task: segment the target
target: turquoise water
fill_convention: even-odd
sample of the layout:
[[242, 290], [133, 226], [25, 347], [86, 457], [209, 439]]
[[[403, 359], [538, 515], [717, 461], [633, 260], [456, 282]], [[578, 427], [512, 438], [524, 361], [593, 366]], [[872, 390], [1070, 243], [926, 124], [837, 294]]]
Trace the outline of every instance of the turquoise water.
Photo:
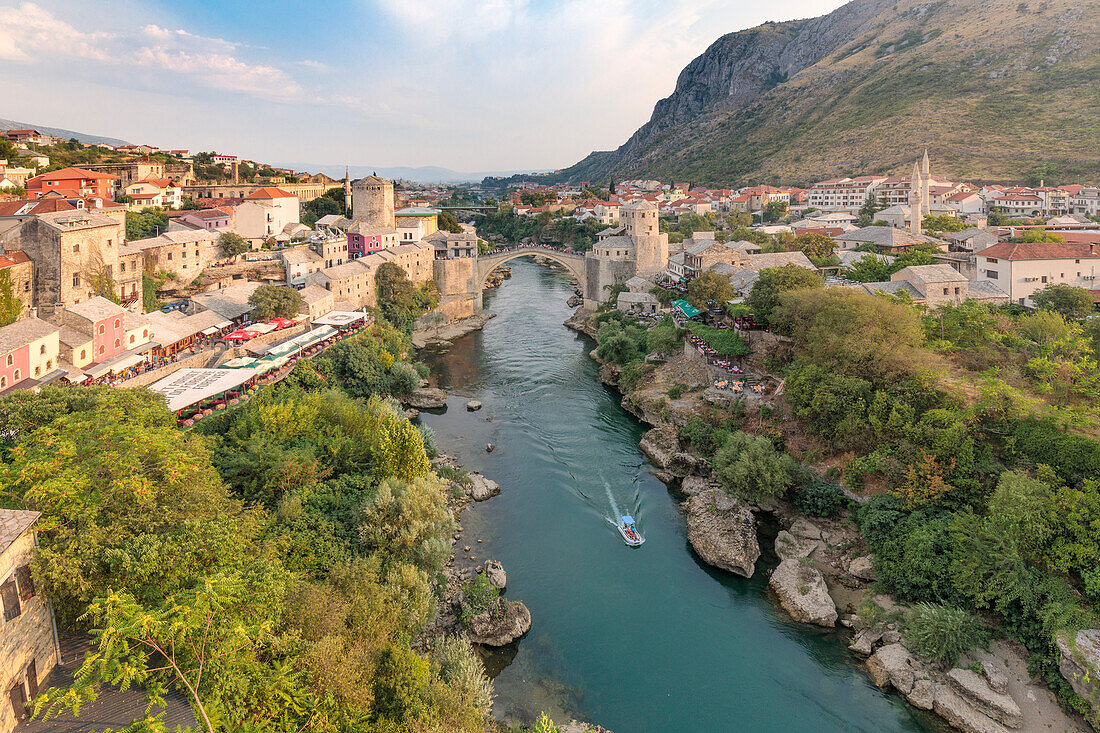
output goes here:
[[[513, 261], [513, 278], [485, 298], [485, 307], [499, 314], [482, 331], [458, 339], [448, 352], [428, 359], [451, 395], [445, 414], [422, 413], [421, 421], [435, 429], [442, 449], [502, 484], [502, 495], [472, 507], [463, 515], [463, 540], [480, 562], [490, 557], [501, 560], [509, 576], [508, 597], [523, 601], [532, 611], [533, 629], [517, 643], [487, 655], [487, 667], [495, 674], [497, 718], [526, 721], [545, 710], [560, 722], [575, 715], [622, 733], [678, 731], [929, 731], [940, 726], [874, 686], [847, 651], [843, 635], [790, 622], [765, 596], [766, 577], [776, 560], [764, 556], [753, 579], [742, 579], [705, 567], [691, 551], [676, 497], [655, 477], [637, 445], [645, 428], [619, 406], [619, 397], [596, 381], [596, 365], [587, 355], [594, 344], [564, 327], [569, 278], [526, 260]], [[614, 506], [633, 515], [647, 543], [629, 549], [608, 521]], [[481, 412], [467, 412], [463, 406], [471, 397], [485, 403]]]

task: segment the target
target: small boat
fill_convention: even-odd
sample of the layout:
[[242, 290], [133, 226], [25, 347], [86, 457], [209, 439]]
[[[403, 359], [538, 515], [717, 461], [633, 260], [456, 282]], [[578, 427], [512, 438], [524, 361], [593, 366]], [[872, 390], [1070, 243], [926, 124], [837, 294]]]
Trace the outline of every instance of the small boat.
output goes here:
[[632, 546], [639, 546], [645, 542], [644, 538], [638, 533], [633, 517], [623, 514], [617, 527], [627, 545]]

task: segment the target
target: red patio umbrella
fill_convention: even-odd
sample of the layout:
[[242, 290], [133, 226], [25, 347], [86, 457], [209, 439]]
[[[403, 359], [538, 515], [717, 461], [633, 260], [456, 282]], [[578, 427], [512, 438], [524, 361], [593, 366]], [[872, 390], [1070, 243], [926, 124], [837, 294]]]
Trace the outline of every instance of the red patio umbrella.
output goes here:
[[257, 331], [246, 330], [240, 329], [242, 330], [237, 330], [229, 334], [224, 337], [225, 340], [250, 340], [260, 335]]
[[267, 321], [267, 325], [274, 325], [277, 329], [283, 329], [295, 325], [296, 321], [280, 317], [277, 317]]

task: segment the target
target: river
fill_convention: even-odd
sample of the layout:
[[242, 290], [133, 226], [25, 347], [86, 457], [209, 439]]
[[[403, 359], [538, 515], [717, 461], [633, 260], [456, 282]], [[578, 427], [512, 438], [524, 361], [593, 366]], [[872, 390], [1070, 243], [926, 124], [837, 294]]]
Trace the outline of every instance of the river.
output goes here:
[[[528, 721], [543, 710], [561, 722], [573, 716], [603, 725], [617, 733], [751, 731], [941, 731], [936, 722], [876, 688], [847, 651], [843, 635], [793, 623], [766, 597], [766, 577], [777, 561], [769, 553], [760, 559], [754, 578], [746, 580], [706, 567], [692, 553], [676, 498], [653, 474], [637, 444], [645, 428], [621, 408], [619, 396], [597, 382], [591, 341], [565, 328], [569, 277], [524, 259], [512, 261], [513, 278], [485, 296], [485, 307], [499, 314], [482, 330], [457, 339], [448, 351], [426, 357], [450, 396], [446, 413], [422, 412], [421, 421], [435, 430], [439, 445], [468, 468], [482, 471], [502, 485], [502, 495], [466, 509], [459, 553], [501, 560], [508, 574], [507, 597], [524, 601], [532, 613], [533, 629], [516, 644], [487, 656], [487, 668], [495, 675], [497, 718]], [[647, 542], [639, 548], [628, 548], [608, 521], [614, 506], [633, 515]], [[484, 402], [481, 412], [466, 412], [468, 398]]]

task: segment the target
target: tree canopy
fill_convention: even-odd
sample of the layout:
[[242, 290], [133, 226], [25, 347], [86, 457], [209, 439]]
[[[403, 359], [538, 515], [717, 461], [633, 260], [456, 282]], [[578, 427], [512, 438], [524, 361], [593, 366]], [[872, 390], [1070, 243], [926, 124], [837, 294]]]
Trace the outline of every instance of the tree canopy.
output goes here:
[[1096, 304], [1091, 295], [1086, 289], [1065, 284], [1051, 284], [1032, 295], [1032, 300], [1038, 309], [1059, 313], [1067, 319], [1082, 320], [1096, 312]]
[[289, 319], [295, 318], [297, 314], [303, 311], [305, 304], [299, 292], [293, 288], [285, 286], [264, 284], [258, 287], [249, 297], [249, 304], [253, 306], [250, 315], [253, 321], [266, 321], [277, 317]]
[[770, 324], [773, 310], [780, 304], [780, 295], [789, 291], [810, 288], [824, 288], [824, 281], [819, 273], [792, 264], [777, 268], [768, 268], [760, 271], [759, 276], [746, 299], [746, 304], [751, 308], [757, 322], [766, 325]]

